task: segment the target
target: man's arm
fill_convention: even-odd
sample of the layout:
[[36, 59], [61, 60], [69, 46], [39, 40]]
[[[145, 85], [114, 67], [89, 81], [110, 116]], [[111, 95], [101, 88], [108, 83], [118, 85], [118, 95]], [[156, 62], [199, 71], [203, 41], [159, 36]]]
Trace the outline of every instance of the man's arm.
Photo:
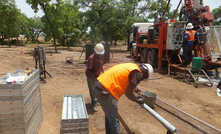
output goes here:
[[88, 77], [95, 77], [94, 74], [93, 69], [92, 71], [93, 67], [93, 56], [91, 56], [93, 55], [89, 56], [87, 65], [86, 74]]
[[135, 70], [131, 72], [129, 76], [129, 84], [125, 94], [130, 100], [135, 101], [137, 102], [140, 97], [134, 93], [138, 90], [137, 87], [137, 86], [142, 79], [143, 78], [142, 73], [136, 70]]
[[105, 59], [103, 54], [102, 59], [102, 63], [101, 72], [104, 73], [104, 69], [103, 68]]

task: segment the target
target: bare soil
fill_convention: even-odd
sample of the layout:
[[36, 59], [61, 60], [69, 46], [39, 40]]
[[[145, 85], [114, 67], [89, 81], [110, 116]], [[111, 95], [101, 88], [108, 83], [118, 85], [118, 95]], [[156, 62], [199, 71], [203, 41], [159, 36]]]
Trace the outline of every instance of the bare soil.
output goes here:
[[[104, 121], [104, 114], [100, 107], [98, 108], [99, 112], [93, 113], [90, 106], [90, 100], [85, 73], [84, 55], [79, 59], [82, 48], [73, 48], [72, 51], [63, 50], [59, 50], [59, 53], [55, 54], [47, 54], [47, 70], [54, 78], [48, 78], [46, 83], [41, 83], [41, 91], [43, 111], [43, 120], [38, 134], [60, 134], [60, 125], [62, 108], [63, 96], [70, 94], [81, 94], [85, 97], [89, 118], [89, 122], [90, 134], [105, 134]], [[221, 128], [221, 98], [216, 95], [215, 88], [211, 88], [204, 86], [197, 88], [165, 75], [154, 73], [152, 78], [159, 78], [159, 79], [143, 81], [139, 86], [141, 88], [156, 93], [160, 98], [195, 116], [213, 125], [218, 128]], [[137, 134], [166, 134], [166, 129], [147, 112], [137, 104], [128, 100], [124, 95], [119, 101], [118, 105], [120, 113], [131, 129]], [[30, 52], [34, 48], [15, 47], [10, 48], [0, 48], [0, 75], [14, 71], [17, 69], [34, 68], [34, 64], [33, 57], [29, 54], [23, 54], [20, 52]], [[130, 53], [126, 51], [126, 47], [120, 47], [116, 48], [112, 48], [111, 59], [110, 63], [104, 65], [105, 70], [114, 65], [119, 63], [130, 62], [134, 61], [128, 57]], [[74, 64], [65, 64], [65, 57], [73, 57]], [[124, 134], [125, 130], [121, 126], [123, 134]]]

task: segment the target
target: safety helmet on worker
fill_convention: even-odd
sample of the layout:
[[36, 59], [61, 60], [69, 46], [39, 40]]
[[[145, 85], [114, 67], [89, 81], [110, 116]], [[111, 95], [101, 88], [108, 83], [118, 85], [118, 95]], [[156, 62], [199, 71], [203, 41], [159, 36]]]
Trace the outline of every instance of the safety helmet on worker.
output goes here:
[[104, 46], [100, 43], [96, 44], [96, 45], [94, 49], [95, 53], [99, 55], [101, 55], [105, 53]]
[[188, 23], [186, 27], [187, 30], [190, 30], [194, 28], [193, 24], [192, 23]]
[[140, 68], [141, 66], [141, 71], [145, 74], [147, 74], [147, 76], [145, 77], [149, 78], [152, 74], [154, 71], [153, 67], [152, 66], [152, 65], [145, 63], [141, 64]]

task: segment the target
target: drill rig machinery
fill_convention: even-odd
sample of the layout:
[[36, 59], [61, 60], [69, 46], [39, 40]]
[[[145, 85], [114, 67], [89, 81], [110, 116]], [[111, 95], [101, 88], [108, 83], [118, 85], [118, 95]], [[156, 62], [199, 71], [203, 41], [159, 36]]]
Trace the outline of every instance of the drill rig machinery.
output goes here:
[[[221, 66], [221, 60], [219, 60], [221, 57], [221, 41], [217, 38], [221, 32], [221, 27], [219, 31], [213, 26], [211, 26], [213, 22], [214, 17], [210, 10], [209, 6], [203, 6], [203, 0], [180, 0], [172, 19], [168, 21], [165, 21], [165, 15], [168, 9], [171, 0], [168, 0], [167, 6], [160, 19], [154, 22], [153, 26], [150, 26], [145, 38], [144, 37], [140, 38], [140, 34], [145, 35], [142, 33], [136, 32], [136, 58], [141, 56], [142, 62], [146, 62], [153, 65], [157, 70], [161, 70], [163, 66], [163, 63], [167, 63], [169, 74], [170, 66], [182, 71], [187, 71], [188, 69], [179, 65], [183, 64], [182, 63], [182, 59], [179, 53], [181, 48], [183, 44], [183, 36], [185, 29], [187, 23], [191, 22], [194, 26], [194, 30], [196, 30], [199, 34], [198, 38], [196, 39], [195, 44], [193, 49], [194, 51], [195, 57], [199, 57], [203, 58], [204, 63], [202, 68], [206, 69], [206, 71], [210, 69], [216, 69]], [[183, 5], [180, 12], [179, 21], [174, 19], [177, 11], [183, 1]], [[207, 78], [209, 77], [205, 74]], [[193, 77], [195, 75], [190, 75]], [[216, 35], [213, 31], [215, 31]]]

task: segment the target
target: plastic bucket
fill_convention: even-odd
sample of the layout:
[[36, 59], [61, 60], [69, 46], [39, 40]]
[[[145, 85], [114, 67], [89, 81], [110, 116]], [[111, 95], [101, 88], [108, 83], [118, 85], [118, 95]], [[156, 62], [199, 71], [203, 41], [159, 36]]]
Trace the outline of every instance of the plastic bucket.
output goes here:
[[201, 70], [203, 65], [203, 58], [199, 57], [193, 57], [192, 64], [192, 70]]

